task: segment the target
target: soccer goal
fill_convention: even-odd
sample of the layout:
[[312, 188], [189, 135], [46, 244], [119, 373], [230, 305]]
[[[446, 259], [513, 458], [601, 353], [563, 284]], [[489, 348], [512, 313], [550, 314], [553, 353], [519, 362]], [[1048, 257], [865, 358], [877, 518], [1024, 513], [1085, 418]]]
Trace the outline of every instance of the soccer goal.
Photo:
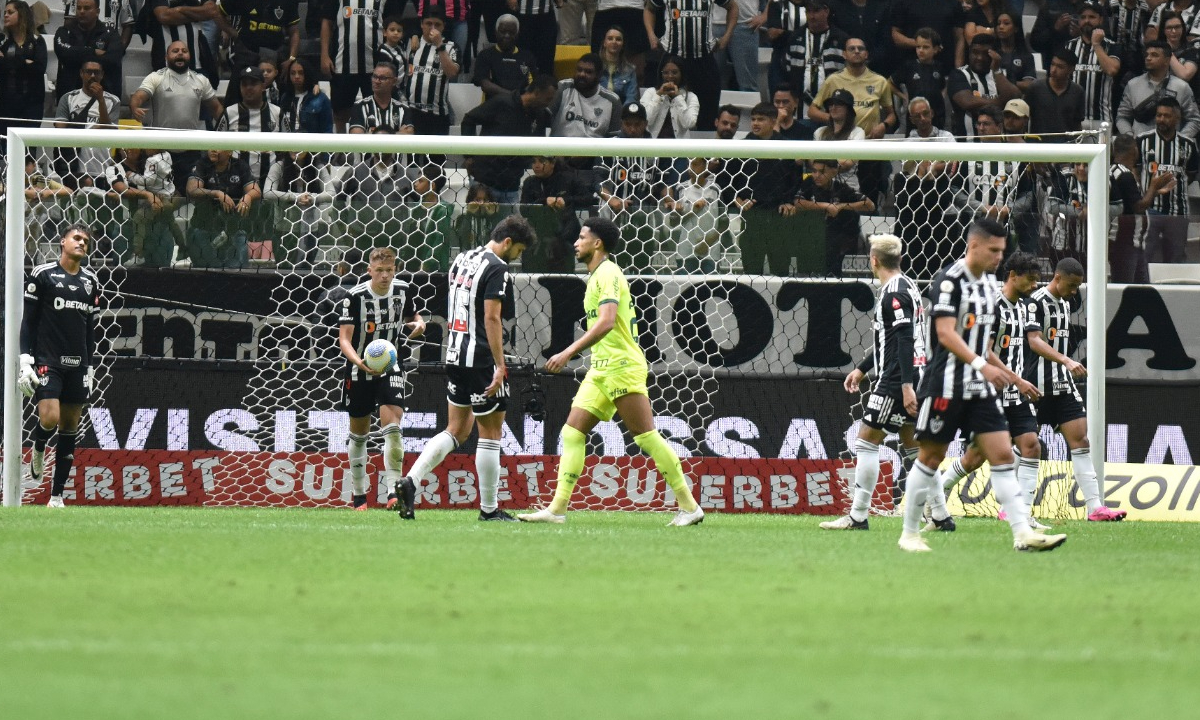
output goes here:
[[[67, 491], [68, 503], [345, 506], [350, 492], [346, 469], [347, 416], [338, 410], [342, 367], [333, 319], [339, 288], [357, 281], [371, 247], [393, 246], [429, 323], [425, 335], [403, 348], [409, 394], [403, 429], [408, 464], [446, 421], [441, 343], [446, 301], [445, 272], [456, 253], [484, 242], [499, 219], [516, 212], [529, 220], [540, 238], [512, 268], [513, 309], [504, 322], [513, 384], [503, 442], [502, 502], [508, 507], [536, 506], [551, 498], [562, 424], [585, 363], [578, 358], [559, 376], [542, 372], [545, 360], [580, 334], [585, 276], [570, 247], [582, 218], [597, 212], [619, 223], [625, 247], [615, 258], [631, 279], [656, 425], [678, 453], [704, 507], [729, 512], [841, 513], [854, 461], [846, 449], [861, 416], [861, 399], [842, 390], [843, 376], [869, 351], [874, 285], [865, 258], [865, 236], [888, 231], [904, 239], [908, 273], [922, 281], [962, 253], [965, 227], [981, 205], [963, 185], [1006, 187], [1016, 173], [1056, 173], [1063, 164], [1077, 164], [1076, 217], [1051, 217], [1000, 194], [991, 212], [1004, 213], [1016, 245], [1029, 243], [1048, 259], [1073, 253], [1086, 261], [1088, 288], [1105, 287], [1108, 159], [1104, 144], [841, 142], [610, 139], [604, 140], [172, 132], [168, 131], [12, 129], [8, 138], [5, 277], [4, 504], [45, 501], [50, 479], [27, 476], [32, 407], [16, 390], [23, 275], [31, 265], [57, 260], [59, 231], [71, 222], [84, 222], [97, 236], [90, 263], [102, 282], [96, 381]], [[589, 440], [589, 465], [572, 507], [599, 509], [658, 509], [670, 504], [669, 491], [619, 424], [605, 421]], [[1085, 292], [1076, 357], [1087, 363], [1090, 435], [1101, 479], [1104, 442], [1104, 292]], [[417, 507], [472, 507], [477, 500], [471, 442], [422, 481]], [[1048, 431], [1039, 504], [1045, 516], [1075, 516], [1081, 504], [1062, 445]], [[836, 211], [797, 203], [787, 183], [803, 179], [805, 197], [825, 197], [814, 168], [833, 165], [827, 176], [878, 188], [869, 207], [858, 203], [852, 183]], [[957, 513], [995, 513], [984, 471], [960, 485]], [[892, 512], [902, 463], [891, 451], [874, 510]], [[259, 188], [247, 202], [187, 190], [250, 184]], [[367, 468], [373, 479], [383, 467], [375, 444]], [[472, 180], [496, 177], [487, 189]]]

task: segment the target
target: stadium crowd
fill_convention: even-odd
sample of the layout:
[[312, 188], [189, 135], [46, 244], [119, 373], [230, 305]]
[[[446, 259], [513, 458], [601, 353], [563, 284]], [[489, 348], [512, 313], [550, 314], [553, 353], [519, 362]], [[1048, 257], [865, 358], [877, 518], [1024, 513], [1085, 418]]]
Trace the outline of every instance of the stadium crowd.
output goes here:
[[[127, 124], [202, 131], [524, 136], [849, 140], [896, 138], [941, 142], [1096, 142], [1102, 123], [1111, 125], [1111, 268], [1113, 281], [1146, 281], [1146, 262], [1184, 262], [1190, 213], [1188, 187], [1198, 170], [1200, 5], [1192, 0], [1042, 0], [1039, 7], [1000, 0], [462, 0], [335, 0], [62, 0], [61, 17], [43, 2], [7, 1], [0, 38], [0, 131], [15, 126], [108, 127]], [[390, 238], [407, 270], [445, 271], [456, 251], [473, 247], [517, 204], [542, 238], [523, 258], [524, 271], [574, 271], [573, 242], [582, 214], [598, 211], [623, 229], [629, 272], [716, 272], [835, 275], [863, 248], [864, 228], [893, 230], [905, 240], [914, 276], [928, 277], [963, 248], [966, 226], [981, 216], [1004, 222], [1014, 247], [1054, 260], [1082, 254], [1087, 174], [1080, 168], [1011, 161], [878, 162], [840, 160], [835, 146], [808, 161], [534, 157], [165, 151], [151, 147], [31, 153], [26, 162], [30, 252], [61, 225], [80, 220], [103, 228], [102, 251], [126, 265], [239, 268], [258, 263], [298, 269], [330, 269], [344, 250]], [[125, 77], [148, 45], [149, 74]], [[477, 89], [466, 109], [453, 98], [472, 83]]]

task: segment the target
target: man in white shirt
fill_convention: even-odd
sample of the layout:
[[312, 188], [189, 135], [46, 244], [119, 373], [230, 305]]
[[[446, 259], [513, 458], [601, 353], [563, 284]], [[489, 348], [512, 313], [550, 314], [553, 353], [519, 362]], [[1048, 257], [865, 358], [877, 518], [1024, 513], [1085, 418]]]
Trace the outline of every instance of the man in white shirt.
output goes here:
[[[102, 65], [97, 60], [87, 60], [82, 65], [79, 73], [82, 83], [81, 88], [64, 94], [58, 102], [54, 126], [61, 128], [92, 128], [111, 129], [119, 115], [119, 97], [103, 90], [104, 73]], [[68, 169], [63, 178], [74, 178], [77, 183], [68, 183], [77, 187], [94, 186], [94, 179], [103, 175], [110, 151], [104, 148], [85, 148], [77, 150], [63, 147], [60, 157]]]

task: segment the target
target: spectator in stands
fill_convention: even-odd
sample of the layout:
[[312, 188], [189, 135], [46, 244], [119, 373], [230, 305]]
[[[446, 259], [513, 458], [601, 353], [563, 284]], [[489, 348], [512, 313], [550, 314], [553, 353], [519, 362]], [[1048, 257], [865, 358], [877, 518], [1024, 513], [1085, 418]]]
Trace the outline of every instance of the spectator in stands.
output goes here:
[[999, 14], [1004, 8], [1001, 0], [974, 0], [972, 7], [966, 10], [964, 26], [964, 43], [969, 44], [975, 35], [979, 33], [994, 34]]
[[[320, 66], [322, 74], [330, 76], [330, 100], [338, 133], [345, 131], [351, 108], [360, 95], [367, 98], [371, 93], [370, 76], [374, 65], [376, 49], [381, 45], [382, 19], [400, 15], [399, 11], [408, 0], [326, 0], [322, 6], [320, 37]], [[319, 79], [315, 72], [308, 79], [314, 83]], [[331, 54], [336, 44], [336, 57]]]
[[[622, 53], [626, 61], [633, 65], [636, 79], [642, 77], [646, 62], [646, 55], [650, 47], [643, 19], [644, 2], [640, 0], [598, 0], [596, 15], [592, 24], [590, 45], [593, 52], [600, 53], [603, 57], [609, 30], [615, 28], [620, 29], [622, 37]], [[635, 78], [634, 86], [637, 87], [638, 82]]]
[[1139, 164], [1138, 140], [1129, 135], [1120, 135], [1112, 141], [1112, 166], [1109, 173], [1110, 183], [1110, 200], [1120, 204], [1120, 214], [1113, 220], [1114, 226], [1110, 233], [1109, 255], [1112, 283], [1149, 283], [1145, 248], [1148, 219], [1147, 212], [1158, 196], [1172, 193], [1177, 183], [1174, 173], [1168, 172], [1151, 174], [1145, 191], [1135, 172]]
[[[130, 106], [134, 119], [153, 127], [184, 130], [197, 130], [201, 128], [200, 113], [203, 107], [213, 119], [221, 116], [223, 108], [209, 80], [203, 75], [191, 69], [191, 56], [187, 44], [182, 41], [174, 41], [167, 49], [167, 66], [148, 75], [131, 97]], [[192, 169], [200, 158], [200, 151], [180, 151], [172, 154], [175, 164], [175, 184], [178, 189], [186, 188]]]
[[668, 56], [662, 60], [659, 66], [661, 82], [658, 88], [648, 88], [642, 95], [641, 100], [646, 112], [648, 126], [651, 137], [663, 139], [686, 138], [696, 125], [699, 111], [699, 101], [696, 95], [687, 89], [687, 79], [684, 74], [682, 62], [677, 58]]
[[1045, 79], [1034, 82], [1025, 93], [1026, 109], [1031, 120], [1029, 129], [1033, 134], [1042, 136], [1051, 135], [1043, 138], [1049, 142], [1069, 142], [1070, 138], [1052, 135], [1070, 132], [1077, 132], [1082, 129], [1085, 112], [1085, 92], [1072, 78], [1075, 70], [1075, 55], [1066, 47], [1055, 50]]
[[1177, 101], [1182, 111], [1183, 125], [1179, 132], [1186, 137], [1195, 138], [1200, 128], [1200, 110], [1190, 87], [1186, 82], [1170, 74], [1170, 49], [1165, 41], [1146, 42], [1144, 73], [1129, 80], [1125, 88], [1117, 114], [1116, 125], [1118, 133], [1139, 135], [1154, 130], [1156, 125], [1157, 102], [1160, 98], [1169, 97]]
[[[828, 120], [827, 113], [819, 107], [837, 90], [846, 90], [853, 96], [855, 116], [854, 121], [864, 132], [867, 139], [880, 139], [898, 127], [890, 86], [886, 78], [867, 67], [868, 49], [864, 41], [856, 38], [850, 38], [845, 48], [847, 61], [845, 69], [830, 76], [820, 90], [814, 103], [809, 109], [809, 117], [817, 121]], [[890, 175], [890, 163], [885, 161], [861, 161], [857, 167], [858, 188], [869, 197], [873, 198], [886, 187], [887, 180]]]
[[324, 212], [332, 203], [334, 194], [330, 171], [321, 154], [315, 154], [304, 151], [277, 152], [277, 159], [271, 166], [267, 176], [263, 197], [274, 210], [279, 221], [274, 225], [280, 230], [274, 235], [280, 240], [279, 245], [294, 245], [296, 251], [293, 255], [281, 247], [276, 248], [277, 257], [290, 259], [300, 269], [311, 267], [317, 260], [317, 240], [327, 234]]
[[1085, 0], [1045, 0], [1037, 16], [1029, 37], [1029, 44], [1032, 51], [1041, 54], [1044, 67], [1048, 67], [1054, 50], [1064, 45], [1073, 38], [1078, 37], [1080, 33], [1080, 22], [1079, 11]]
[[[745, 227], [739, 237], [743, 271], [752, 274], [766, 274], [765, 261], [771, 274], [785, 275], [790, 263], [790, 253], [778, 240], [778, 233], [759, 228], [773, 228], [771, 216], [792, 214], [796, 188], [800, 180], [800, 169], [795, 159], [751, 158], [741, 162], [739, 171], [745, 183], [736, 189], [734, 203], [743, 216]], [[746, 140], [763, 140], [780, 139], [774, 130], [778, 114], [773, 105], [759, 102], [751, 111], [750, 132]]]
[[98, 0], [76, 0], [76, 22], [65, 24], [54, 33], [54, 49], [58, 62], [55, 92], [56, 99], [61, 99], [65, 94], [81, 87], [80, 80], [80, 70], [85, 61], [95, 61], [101, 65], [104, 77], [104, 89], [119, 98], [122, 85], [121, 81], [122, 63], [125, 47], [118, 32], [99, 21]]
[[[621, 230], [626, 260], [624, 267], [635, 273], [649, 272], [651, 257], [657, 249], [655, 238], [659, 218], [656, 213], [663, 190], [661, 178], [663, 174], [654, 158], [631, 156], [598, 158], [593, 175], [599, 180], [600, 216], [613, 221]], [[638, 103], [629, 103], [622, 108], [620, 138], [650, 138], [646, 107]]]
[[[815, 1], [806, 4], [805, 0], [779, 0], [767, 4], [766, 38], [772, 50], [767, 76], [768, 82], [768, 90], [773, 96], [780, 83], [789, 80], [789, 70], [788, 49], [794, 33], [804, 25], [816, 5]], [[807, 99], [802, 105], [807, 106]]]
[[192, 171], [187, 184], [187, 195], [193, 202], [194, 209], [189, 234], [189, 260], [175, 265], [186, 267], [216, 267], [239, 268], [248, 265], [248, 240], [251, 222], [249, 218], [255, 203], [263, 196], [245, 161], [233, 158], [232, 150], [209, 150]]
[[446, 183], [446, 178], [440, 164], [427, 163], [421, 167], [413, 185], [414, 194], [418, 201], [411, 214], [412, 227], [405, 234], [405, 242], [401, 245], [398, 255], [403, 267], [410, 272], [444, 272], [449, 269], [451, 248], [455, 243], [452, 219], [455, 211], [455, 205], [440, 198], [440, 194]]
[[[1007, 225], [1017, 196], [1018, 183], [1022, 168], [1020, 162], [1007, 160], [965, 160], [958, 162], [952, 183], [956, 192], [955, 207], [959, 212], [961, 225], [965, 227], [978, 218], [988, 218]], [[992, 105], [978, 110], [975, 119], [980, 142], [991, 143], [1003, 142], [1003, 115], [1001, 110]], [[945, 257], [957, 256], [938, 252], [936, 256]]]
[[897, 58], [907, 58], [915, 51], [917, 30], [927, 27], [935, 31], [945, 44], [945, 50], [941, 55], [942, 68], [948, 73], [954, 68], [964, 64], [966, 53], [964, 29], [966, 18], [962, 3], [958, 0], [923, 0], [919, 2], [898, 2], [893, 5], [891, 19], [891, 36], [897, 50]]
[[280, 101], [282, 129], [289, 132], [333, 133], [333, 113], [329, 97], [322, 92], [315, 78], [315, 74], [306, 60], [299, 58], [289, 66], [285, 88]]
[[0, 36], [0, 107], [3, 111], [0, 115], [15, 118], [19, 120], [0, 120], [0, 134], [6, 134], [9, 127], [32, 127], [37, 125], [44, 113], [45, 86], [44, 77], [47, 65], [47, 48], [44, 40], [35, 27], [30, 6], [23, 0], [12, 0], [4, 5], [2, 32]]
[[389, 62], [381, 61], [376, 64], [371, 76], [372, 94], [357, 102], [352, 109], [349, 124], [349, 133], [354, 134], [368, 133], [374, 128], [384, 124], [395, 129], [401, 134], [413, 134], [415, 130], [408, 113], [402, 103], [393, 96], [398, 77], [398, 69]]
[[790, 83], [784, 82], [777, 86], [772, 97], [772, 101], [778, 112], [778, 116], [775, 130], [783, 139], [800, 140], [814, 140], [814, 130], [806, 121], [802, 121], [797, 118], [799, 107], [798, 97]]
[[[1122, 61], [1117, 44], [1106, 37], [1103, 27], [1106, 9], [1100, 2], [1087, 1], [1079, 7], [1079, 36], [1067, 42], [1064, 47], [1077, 59], [1072, 79], [1084, 92], [1085, 104], [1084, 127], [1090, 130], [1099, 129], [1101, 123], [1112, 123], [1112, 89], [1115, 77], [1119, 75]], [[1183, 26], [1179, 21], [1179, 35], [1182, 40]], [[1056, 50], [1053, 56], [1061, 57]]]
[[1005, 142], [1012, 143], [1042, 142], [1041, 136], [1030, 133], [1030, 107], [1024, 100], [1017, 98], [1007, 102], [1003, 108], [1002, 129], [1005, 135]]
[[1163, 14], [1161, 25], [1163, 39], [1167, 42], [1171, 52], [1169, 63], [1172, 75], [1178, 77], [1191, 85], [1195, 93], [1195, 85], [1194, 81], [1197, 71], [1197, 63], [1200, 59], [1200, 54], [1195, 43], [1189, 40], [1187, 36], [1187, 28], [1181, 16], [1173, 12], [1168, 12]]
[[480, 183], [473, 183], [468, 189], [463, 212], [454, 220], [454, 231], [464, 251], [487, 243], [495, 226], [509, 214], [508, 208], [502, 212], [499, 203], [489, 187]]
[[891, 34], [891, 20], [892, 8], [891, 4], [874, 0], [830, 0], [830, 24], [849, 37], [863, 38], [872, 50], [868, 64], [871, 69], [881, 74], [888, 75], [905, 53], [897, 53]]
[[1108, 0], [1108, 12], [1109, 18], [1107, 34], [1119, 45], [1122, 62], [1122, 72], [1114, 86], [1114, 105], [1118, 102], [1125, 83], [1129, 78], [1141, 73], [1144, 54], [1144, 41], [1149, 17], [1147, 12], [1148, 6], [1143, 0]]
[[219, 84], [218, 66], [213, 50], [204, 35], [204, 24], [209, 21], [216, 21], [223, 32], [232, 33], [227, 21], [214, 0], [195, 0], [177, 3], [170, 0], [145, 0], [157, 25], [152, 35], [151, 67], [157, 71], [170, 64], [169, 47], [176, 42], [183, 42], [189, 50], [189, 67], [207, 78], [214, 88]]
[[107, 184], [110, 191], [133, 205], [133, 212], [128, 225], [132, 231], [132, 238], [125, 227], [120, 232], [129, 245], [130, 252], [124, 264], [128, 266], [148, 265], [158, 267], [171, 264], [172, 248], [186, 248], [186, 241], [174, 215], [177, 206], [175, 186], [172, 177], [172, 160], [169, 152], [131, 148], [117, 151], [117, 161], [106, 168]]
[[638, 98], [638, 70], [625, 56], [625, 31], [620, 27], [609, 27], [604, 35], [601, 48], [597, 52], [603, 61], [601, 76], [601, 86], [610, 90], [624, 103], [635, 102]]
[[710, 256], [710, 250], [719, 246], [724, 218], [724, 210], [720, 198], [720, 189], [714, 179], [707, 158], [690, 158], [686, 178], [674, 186], [669, 196], [662, 200], [668, 225], [673, 226], [676, 244], [675, 269], [676, 274], [710, 274], [716, 272], [716, 263]]
[[[866, 136], [862, 128], [856, 124], [854, 99], [848, 90], [843, 89], [833, 92], [824, 102], [824, 113], [826, 117], [826, 124], [815, 131], [815, 139], [820, 141], [865, 140]], [[857, 169], [858, 161], [850, 160], [840, 160], [840, 169], [842, 180], [855, 190], [860, 188]]]
[[[278, 132], [281, 126], [279, 107], [267, 102], [264, 97], [264, 75], [259, 67], [251, 65], [243, 68], [239, 74], [239, 78], [241, 102], [225, 109], [218, 122], [216, 130], [226, 132]], [[246, 160], [250, 168], [253, 177], [260, 188], [264, 187], [270, 166], [269, 153], [251, 152], [238, 152], [238, 157]]]
[[[758, 64], [759, 29], [765, 25], [768, 11], [756, 0], [736, 0], [738, 7], [735, 21], [725, 19], [726, 11], [719, 5], [712, 10], [713, 34], [718, 37], [723, 36], [728, 24], [733, 24], [733, 31], [727, 46], [717, 52], [716, 57], [723, 87], [732, 87], [744, 92], [758, 92]], [[726, 65], [732, 68], [732, 77], [727, 81]]]
[[265, 49], [260, 55], [257, 65], [263, 73], [264, 81], [264, 97], [266, 101], [281, 107], [280, 103], [281, 97], [278, 59], [275, 53]]
[[1024, 33], [1020, 16], [1009, 10], [1002, 10], [997, 16], [995, 31], [998, 51], [1001, 57], [1000, 65], [1006, 77], [1023, 93], [1037, 79], [1036, 64], [1033, 54], [1029, 51]]
[[504, 14], [496, 22], [496, 44], [481, 51], [477, 57], [473, 73], [473, 82], [482, 89], [485, 100], [503, 94], [524, 90], [532, 81], [536, 68], [536, 59], [528, 48], [518, 47], [516, 43], [520, 28], [519, 22], [515, 15]]
[[[557, 91], [557, 86], [552, 75], [538, 74], [523, 92], [514, 91], [494, 97], [467, 113], [461, 124], [461, 135], [543, 137], [549, 124], [548, 108]], [[531, 159], [522, 156], [482, 155], [467, 159], [467, 170], [475, 181], [489, 188], [498, 202], [505, 204], [517, 203], [520, 192], [520, 182]]]
[[[911, 99], [908, 103], [908, 114], [911, 127], [907, 137], [910, 139], [940, 142], [956, 142], [955, 137], [949, 132], [936, 126], [934, 122], [934, 114], [931, 103], [928, 99], [919, 96]], [[934, 168], [945, 165], [944, 161], [924, 161], [920, 163]]]
[[804, 178], [796, 192], [794, 207], [800, 211], [822, 212], [825, 217], [825, 269], [827, 276], [840, 277], [843, 260], [846, 256], [858, 252], [860, 242], [859, 219], [861, 213], [873, 212], [876, 206], [869, 198], [838, 179], [839, 165], [838, 160], [826, 159], [811, 160], [811, 175]]
[[426, 4], [421, 20], [421, 34], [412, 38], [409, 45], [409, 60], [411, 69], [402, 92], [405, 106], [410, 112], [413, 127], [416, 134], [431, 135], [448, 135], [451, 127], [451, 110], [448, 98], [447, 84], [459, 76], [459, 48], [451, 41], [445, 40], [442, 33], [445, 23], [445, 8], [436, 4]]
[[535, 56], [538, 69], [542, 72], [554, 75], [554, 60], [558, 31], [558, 25], [555, 10], [556, 4], [548, 0], [505, 0], [508, 10], [516, 15], [519, 21], [520, 33], [517, 41], [518, 45], [529, 49]]
[[[219, 10], [233, 31], [229, 52], [229, 65], [235, 69], [258, 64], [262, 51], [269, 51], [284, 59], [279, 68], [286, 73], [299, 54], [301, 42], [298, 3], [293, 0], [219, 0]], [[225, 98], [225, 105], [235, 104], [239, 99], [240, 83], [230, 82]]]
[[[721, 81], [711, 42], [710, 13], [714, 4], [726, 8], [727, 14], [725, 33], [716, 38], [716, 49], [724, 50], [730, 43], [739, 12], [737, 3], [733, 0], [648, 0], [642, 15], [651, 50], [662, 48], [665, 54], [677, 56], [681, 59], [683, 71], [692, 81], [691, 90], [697, 95], [700, 105], [698, 126], [708, 126], [716, 117], [720, 101]], [[655, 9], [665, 10], [665, 35], [661, 40], [655, 33]]]
[[[134, 27], [137, 21], [139, 5], [133, 0], [104, 0], [98, 10], [100, 22], [118, 33], [122, 41], [123, 48], [127, 49], [132, 39]], [[64, 25], [70, 25], [70, 21], [76, 18], [76, 0], [62, 0], [63, 9]]]
[[598, 0], [560, 0], [558, 18], [559, 33], [558, 38], [558, 45], [590, 45], [591, 30], [598, 7]]
[[408, 48], [404, 40], [405, 29], [403, 19], [399, 17], [391, 17], [385, 19], [383, 23], [383, 43], [375, 50], [375, 66], [382, 62], [390, 63], [397, 70], [397, 78], [393, 92], [393, 97], [398, 100], [402, 99], [401, 88], [407, 77], [408, 65]]
[[[1196, 178], [1200, 163], [1196, 142], [1180, 130], [1181, 112], [1179, 101], [1168, 96], [1157, 99], [1154, 130], [1137, 136], [1140, 158], [1142, 187], [1151, 187], [1155, 175], [1168, 174], [1173, 176], [1175, 183], [1171, 191], [1157, 195], [1148, 210], [1149, 220], [1146, 242], [1146, 262], [1184, 263], [1189, 221], [1189, 200], [1186, 187]], [[1147, 67], [1149, 72], [1151, 47], [1154, 43], [1147, 43]]]
[[[950, 206], [949, 179], [946, 172], [947, 163], [942, 161], [906, 160], [901, 165], [901, 172], [893, 176], [892, 188], [896, 207], [895, 233], [904, 240], [909, 265], [908, 270], [914, 277], [928, 278], [931, 274], [941, 269], [941, 262], [946, 258], [923, 252], [925, 248], [935, 249], [948, 230], [943, 210]], [[933, 114], [928, 99], [917, 97], [908, 102], [908, 115], [911, 128], [907, 137], [914, 140], [929, 142], [956, 142], [954, 136], [947, 131], [936, 127], [933, 122]]]
[[[1166, 12], [1172, 12], [1181, 16], [1188, 27], [1193, 28], [1198, 8], [1193, 0], [1166, 0], [1156, 4], [1145, 23], [1144, 38], [1146, 42], [1165, 39], [1162, 28]], [[1188, 34], [1196, 34], [1190, 30]]]
[[[393, 153], [369, 153], [353, 165], [347, 175], [335, 186], [336, 194], [346, 202], [344, 220], [349, 238], [388, 238], [401, 237], [404, 232], [403, 223], [407, 216], [405, 203], [413, 199], [413, 183], [418, 172], [407, 164], [404, 157]], [[388, 126], [378, 126], [369, 134], [394, 135], [396, 130]]]
[[934, 114], [933, 122], [940, 127], [945, 127], [945, 105], [942, 99], [947, 85], [947, 76], [938, 57], [942, 51], [940, 35], [930, 28], [921, 28], [916, 33], [915, 58], [907, 59], [889, 79], [894, 92], [905, 101], [911, 98], [922, 97], [933, 99], [931, 107]]
[[595, 198], [590, 181], [581, 177], [564, 163], [554, 157], [538, 156], [533, 158], [532, 168], [533, 174], [525, 179], [522, 185], [520, 201], [524, 208], [523, 213], [536, 228], [538, 240], [532, 248], [527, 249], [522, 262], [523, 269], [530, 272], [573, 272], [575, 265], [573, 245], [580, 232], [580, 222], [576, 211], [592, 207]]
[[[827, 0], [814, 0], [809, 4], [805, 23], [799, 26], [788, 39], [786, 54], [786, 76], [802, 104], [803, 117], [808, 118], [808, 107], [813, 102], [828, 76], [840, 71], [845, 67], [844, 48], [848, 38], [841, 30], [830, 26], [829, 21], [830, 12]], [[824, 120], [815, 120], [818, 124]]]
[[[104, 90], [103, 82], [104, 72], [103, 66], [97, 60], [85, 60], [79, 70], [80, 88], [64, 94], [58, 101], [55, 126], [60, 128], [83, 129], [113, 129], [119, 116], [120, 101], [117, 96]], [[94, 179], [102, 176], [109, 163], [109, 151], [105, 148], [85, 148], [61, 147], [59, 158], [61, 165], [56, 169], [61, 177], [68, 178], [68, 185], [74, 188], [94, 185]], [[86, 4], [94, 0], [79, 0], [79, 12], [84, 13]]]
[[958, 68], [950, 75], [947, 85], [953, 117], [953, 132], [959, 137], [972, 137], [978, 134], [971, 117], [982, 108], [1004, 103], [1021, 95], [1020, 91], [1001, 70], [999, 53], [995, 49], [996, 40], [991, 35], [977, 35], [970, 45], [968, 64]]
[[[577, 61], [574, 79], [559, 82], [557, 93], [549, 108], [551, 116], [551, 136], [603, 138], [615, 134], [620, 128], [621, 103], [618, 97], [610, 91], [601, 87], [599, 83], [599, 73], [603, 63], [599, 56], [589, 52]], [[581, 158], [571, 163], [574, 168], [582, 170], [591, 168], [592, 158]]]

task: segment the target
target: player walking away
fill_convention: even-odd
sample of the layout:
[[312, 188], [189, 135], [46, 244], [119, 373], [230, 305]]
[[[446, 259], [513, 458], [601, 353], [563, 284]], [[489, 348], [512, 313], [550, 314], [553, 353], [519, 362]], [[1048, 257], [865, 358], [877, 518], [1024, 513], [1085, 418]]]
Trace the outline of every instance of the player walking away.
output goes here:
[[372, 372], [360, 357], [368, 344], [377, 339], [386, 340], [399, 347], [404, 339], [423, 335], [426, 323], [417, 312], [409, 283], [396, 278], [396, 252], [387, 246], [372, 249], [368, 259], [368, 280], [353, 287], [342, 301], [339, 316], [339, 347], [347, 360], [341, 406], [350, 416], [348, 452], [353, 494], [353, 505], [356, 510], [367, 510], [366, 445], [373, 413], [378, 407], [384, 442], [384, 469], [379, 484], [389, 489], [387, 508], [394, 508], [399, 494], [402, 518], [412, 519], [416, 488], [402, 478], [403, 444], [400, 425], [406, 403], [406, 376], [399, 364], [381, 373]]
[[997, 300], [1001, 290], [991, 274], [997, 268], [1006, 247], [1007, 233], [1003, 225], [988, 219], [976, 220], [968, 231], [966, 257], [939, 271], [930, 285], [932, 325], [930, 358], [918, 392], [920, 404], [915, 433], [921, 450], [908, 478], [908, 492], [899, 547], [908, 552], [926, 552], [930, 550], [918, 528], [927, 494], [939, 491], [934, 474], [944, 457], [947, 447], [958, 431], [973, 437], [975, 445], [992, 466], [991, 478], [996, 496], [1008, 517], [1017, 551], [1051, 550], [1065, 542], [1066, 535], [1044, 535], [1033, 532], [1028, 525], [1028, 513], [1016, 481], [1011, 437], [996, 391], [1016, 382], [1018, 377], [1002, 364], [989, 362], [996, 322]]
[[566, 423], [560, 432], [564, 449], [559, 465], [556, 492], [549, 506], [536, 512], [518, 515], [518, 519], [528, 522], [563, 523], [572, 492], [584, 468], [587, 435], [601, 419], [606, 421], [619, 414], [638, 446], [652, 458], [656, 468], [666, 479], [678, 502], [679, 510], [669, 524], [673, 526], [695, 525], [703, 521], [704, 513], [692, 496], [678, 457], [654, 427], [651, 408], [647, 393], [647, 361], [637, 342], [637, 324], [628, 283], [623, 273], [610, 256], [622, 248], [621, 232], [612, 221], [593, 216], [585, 222], [574, 245], [577, 259], [585, 264], [590, 272], [585, 293], [584, 305], [588, 326], [585, 334], [546, 362], [546, 370], [559, 373], [575, 355], [592, 347], [590, 367], [575, 397]]
[[[498, 223], [491, 233], [488, 244], [460, 254], [451, 266], [448, 276], [448, 293], [446, 357], [448, 417], [446, 429], [431, 439], [394, 493], [403, 497], [405, 487], [412, 487], [469, 437], [474, 425], [478, 422], [479, 436], [476, 453], [476, 470], [480, 485], [480, 521], [517, 521], [514, 517], [498, 508], [497, 493], [499, 484], [501, 439], [509, 390], [503, 344], [502, 310], [505, 303], [512, 304], [510, 278], [507, 268], [535, 239], [534, 230], [524, 218], [512, 215]], [[412, 509], [409, 503], [400, 512], [412, 519]]]
[[1069, 448], [1075, 477], [1086, 504], [1088, 521], [1122, 521], [1126, 516], [1126, 512], [1105, 507], [1091, 457], [1087, 433], [1086, 411], [1075, 381], [1087, 375], [1086, 367], [1069, 357], [1070, 323], [1070, 306], [1068, 300], [1076, 295], [1084, 277], [1084, 270], [1079, 261], [1073, 258], [1064, 258], [1058, 262], [1052, 281], [1032, 295], [1029, 311], [1029, 336], [1030, 348], [1036, 357], [1026, 371], [1026, 378], [1036, 385], [1042, 396], [1037, 405], [1037, 422], [1055, 428], [1065, 439]]
[[[1032, 509], [1040, 468], [1041, 449], [1035, 412], [1030, 400], [1040, 397], [1038, 390], [1023, 377], [1026, 368], [1029, 300], [1028, 296], [1037, 286], [1040, 276], [1040, 266], [1036, 257], [1028, 253], [1016, 252], [1005, 261], [1002, 272], [1006, 278], [997, 301], [997, 325], [988, 362], [1003, 364], [1022, 380], [1001, 390], [1000, 401], [1015, 446], [1020, 456], [1016, 473], [1016, 479], [1026, 506]], [[938, 486], [948, 490], [984, 464], [984, 458], [979, 448], [971, 444], [962, 458], [954, 460], [947, 469], [938, 473]], [[931, 521], [924, 529], [929, 530], [939, 526], [949, 517], [943, 492], [930, 492], [929, 499]], [[1031, 516], [1028, 521], [1030, 528], [1037, 532], [1051, 529]], [[1000, 519], [1006, 521], [1007, 515], [1001, 510]]]
[[[900, 271], [903, 243], [894, 235], [881, 234], [870, 237], [869, 263], [873, 274], [881, 283], [873, 320], [874, 335], [873, 350], [844, 380], [847, 392], [858, 394], [862, 379], [873, 368], [877, 369], [876, 381], [868, 400], [855, 445], [855, 490], [849, 514], [832, 521], [820, 523], [820, 528], [831, 530], [867, 530], [869, 505], [879, 474], [879, 447], [888, 433], [899, 433], [907, 464], [915, 460], [918, 448], [914, 435], [914, 425], [917, 409], [916, 387], [925, 364], [928, 323], [918, 287]], [[953, 519], [948, 519], [940, 527], [948, 532], [955, 529]]]
[[45, 450], [49, 439], [57, 429], [56, 459], [48, 508], [64, 508], [63, 491], [72, 468], [79, 422], [93, 385], [93, 357], [95, 346], [95, 314], [99, 305], [99, 283], [95, 273], [82, 266], [92, 239], [91, 229], [81, 224], [72, 224], [62, 233], [60, 257], [56, 263], [47, 263], [33, 268], [25, 288], [24, 311], [20, 332], [20, 367], [18, 385], [24, 395], [35, 399], [39, 422], [34, 426], [30, 471], [33, 480], [40, 484], [45, 465]]

